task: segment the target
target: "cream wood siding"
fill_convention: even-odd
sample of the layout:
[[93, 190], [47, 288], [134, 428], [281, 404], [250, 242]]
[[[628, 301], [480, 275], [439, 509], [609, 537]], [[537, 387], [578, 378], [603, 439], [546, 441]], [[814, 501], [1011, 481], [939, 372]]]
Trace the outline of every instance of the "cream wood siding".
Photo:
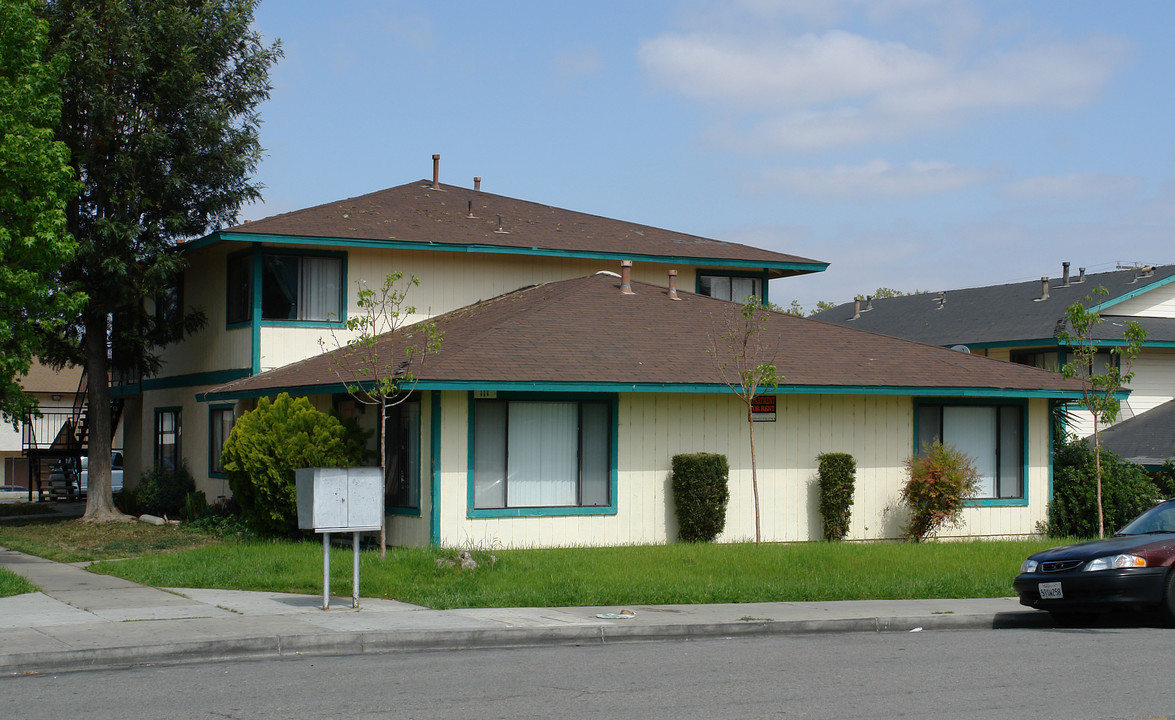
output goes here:
[[1104, 315], [1146, 317], [1175, 318], [1175, 281], [1149, 291], [1143, 294], [1107, 308]]
[[988, 348], [985, 352], [981, 353], [991, 358], [1006, 361], [1010, 361], [1011, 357], [1011, 348]]
[[[179, 408], [181, 412], [180, 421], [180, 453], [195, 481], [196, 489], [203, 492], [210, 503], [232, 495], [226, 478], [210, 478], [208, 472], [209, 450], [209, 404], [196, 401], [195, 394], [207, 390], [212, 386], [202, 386], [146, 391], [141, 396], [141, 411], [136, 414], [142, 422], [128, 422], [125, 455], [124, 479], [128, 487], [136, 485], [141, 474], [155, 465], [154, 411], [163, 408]], [[133, 443], [130, 434], [132, 426], [135, 432]]]
[[[731, 468], [727, 525], [719, 541], [746, 541], [754, 538], [754, 517], [748, 429], [743, 404], [735, 396], [694, 394], [622, 395], [619, 400], [618, 494], [616, 515], [506, 518], [467, 518], [468, 398], [465, 393], [444, 393], [441, 488], [441, 540], [446, 546], [501, 547], [600, 545], [673, 542], [678, 537], [670, 493], [670, 465], [673, 454], [706, 451], [726, 454]], [[910, 397], [866, 396], [777, 396], [777, 422], [754, 424], [763, 539], [767, 541], [805, 541], [822, 539], [817, 504], [817, 454], [844, 451], [855, 456], [858, 468], [849, 539], [898, 538], [903, 517], [897, 494], [905, 477], [904, 461], [913, 451], [913, 403]], [[1033, 534], [1036, 522], [1043, 519], [1048, 489], [1047, 402], [1033, 399], [1029, 407], [1030, 473], [1028, 506], [969, 508], [965, 527], [956, 534], [991, 535]]]
[[169, 377], [232, 369], [247, 369], [251, 367], [251, 332], [249, 328], [226, 329], [226, 280], [228, 251], [240, 249], [221, 247], [209, 252], [197, 253], [189, 258], [189, 267], [185, 270], [183, 294], [186, 312], [202, 310], [207, 318], [205, 327], [185, 340], [165, 347], [161, 354], [163, 364], [159, 377]]
[[[1143, 348], [1133, 367], [1135, 376], [1129, 385], [1131, 392], [1128, 398], [1122, 403], [1119, 415], [1115, 423], [1135, 417], [1165, 402], [1175, 399], [1175, 349], [1167, 348]], [[1071, 411], [1075, 421], [1069, 425], [1069, 432], [1078, 437], [1087, 437], [1093, 433], [1092, 417], [1087, 411], [1076, 407]]]

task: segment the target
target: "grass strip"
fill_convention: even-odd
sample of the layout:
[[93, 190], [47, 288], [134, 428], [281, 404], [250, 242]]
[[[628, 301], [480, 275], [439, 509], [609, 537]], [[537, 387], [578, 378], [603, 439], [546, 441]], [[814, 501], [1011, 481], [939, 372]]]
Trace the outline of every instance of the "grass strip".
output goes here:
[[[375, 550], [361, 553], [361, 596], [384, 597], [435, 608], [490, 607], [599, 606], [654, 604], [736, 603], [776, 601], [998, 597], [1011, 595], [1011, 581], [1025, 556], [1059, 542], [1055, 540], [1018, 540], [919, 543], [685, 544], [599, 548], [504, 550], [473, 554], [481, 566], [476, 572], [437, 566], [437, 559], [456, 554], [436, 548], [392, 548], [381, 563]], [[313, 542], [252, 541], [226, 543], [149, 555], [115, 563], [99, 563], [90, 569], [150, 585], [288, 592], [311, 594], [321, 593], [321, 544]], [[332, 553], [332, 592], [342, 595], [350, 594], [351, 550], [337, 547]]]
[[33, 585], [23, 577], [0, 567], [0, 597], [6, 597], [35, 592], [39, 589]]

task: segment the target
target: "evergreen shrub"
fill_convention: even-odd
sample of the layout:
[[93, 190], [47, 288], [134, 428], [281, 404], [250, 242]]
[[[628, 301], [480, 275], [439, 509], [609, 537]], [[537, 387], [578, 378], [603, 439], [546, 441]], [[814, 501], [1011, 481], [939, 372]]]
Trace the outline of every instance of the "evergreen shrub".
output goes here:
[[[1083, 441], [1077, 440], [1059, 447], [1054, 453], [1053, 470], [1053, 498], [1049, 506], [1048, 534], [1053, 537], [1094, 537], [1098, 535], [1095, 456], [1093, 449]], [[1124, 460], [1119, 456], [1103, 448], [1101, 453], [1103, 514], [1106, 535], [1112, 534], [1142, 512], [1163, 498], [1160, 491], [1142, 466]]]
[[727, 458], [722, 454], [696, 453], [675, 455], [672, 459], [672, 474], [671, 481], [680, 540], [687, 542], [712, 542], [725, 528], [726, 512], [730, 494], [728, 484], [729, 468]]
[[354, 467], [363, 461], [365, 450], [357, 438], [338, 418], [319, 411], [304, 397], [295, 399], [283, 393], [271, 402], [268, 398], [260, 399], [256, 408], [238, 419], [223, 448], [222, 460], [235, 501], [240, 506], [242, 519], [258, 535], [293, 536], [298, 534], [295, 469], [309, 467]]
[[843, 540], [848, 533], [854, 494], [856, 463], [852, 455], [847, 453], [824, 453], [817, 456], [818, 462], [819, 494], [819, 510], [822, 516], [824, 536], [827, 540]]
[[175, 518], [179, 516], [184, 506], [186, 496], [195, 490], [195, 483], [185, 461], [176, 469], [159, 466], [153, 467], [143, 474], [134, 490], [134, 506], [138, 514], [144, 513], [157, 516]]

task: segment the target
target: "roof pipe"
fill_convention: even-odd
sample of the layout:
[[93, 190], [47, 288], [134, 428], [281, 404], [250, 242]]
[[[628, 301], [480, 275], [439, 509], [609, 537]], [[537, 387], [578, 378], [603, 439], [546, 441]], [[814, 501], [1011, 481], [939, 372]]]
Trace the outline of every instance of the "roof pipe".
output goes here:
[[432, 190], [440, 190], [439, 179], [439, 170], [440, 154], [432, 154], [433, 164], [433, 173]]
[[635, 294], [631, 286], [632, 260], [622, 260], [621, 265], [621, 293], [627, 295]]
[[1068, 287], [1070, 284], [1070, 262], [1066, 262], [1068, 261], [1062, 263], [1063, 266], [1062, 287]]
[[676, 282], [678, 273], [676, 269], [670, 269], [668, 272], [668, 280], [669, 286], [668, 291], [668, 295], [671, 300], [682, 300], [677, 291]]
[[1041, 296], [1033, 301], [1039, 302], [1048, 300], [1050, 296], [1049, 293], [1049, 278], [1046, 276], [1041, 276]]

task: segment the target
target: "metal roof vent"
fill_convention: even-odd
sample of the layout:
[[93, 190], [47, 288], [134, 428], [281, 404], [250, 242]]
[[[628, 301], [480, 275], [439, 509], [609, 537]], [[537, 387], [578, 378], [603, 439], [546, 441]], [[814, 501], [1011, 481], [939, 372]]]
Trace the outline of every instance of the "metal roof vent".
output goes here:
[[1050, 298], [1049, 291], [1049, 280], [1047, 276], [1043, 276], [1041, 279], [1041, 297], [1034, 299], [1034, 302], [1039, 302], [1046, 301]]

